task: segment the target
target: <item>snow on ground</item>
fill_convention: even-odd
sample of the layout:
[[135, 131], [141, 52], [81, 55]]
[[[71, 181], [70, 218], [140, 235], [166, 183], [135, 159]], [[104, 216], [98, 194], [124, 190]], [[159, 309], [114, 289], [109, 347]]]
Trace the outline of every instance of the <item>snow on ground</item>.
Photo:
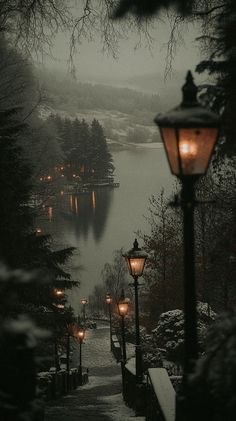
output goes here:
[[[86, 330], [85, 340], [82, 346], [82, 365], [89, 368], [89, 370], [94, 367], [104, 367], [108, 366], [117, 365], [112, 354], [110, 351], [110, 347], [109, 324], [100, 322], [97, 326], [97, 329], [90, 329]], [[78, 343], [74, 343], [74, 351], [72, 359], [75, 367], [78, 365], [79, 357], [79, 348]]]
[[113, 421], [145, 421], [145, 417], [136, 417], [133, 410], [127, 407], [124, 403], [122, 396], [122, 394], [117, 394], [115, 395], [107, 396], [99, 398], [99, 400], [107, 404], [107, 412], [105, 412], [105, 415], [109, 416]]
[[119, 383], [121, 379], [121, 375], [119, 373], [118, 375], [112, 376], [89, 376], [89, 381], [87, 384], [83, 385], [83, 390], [90, 389], [100, 386], [106, 386], [110, 384], [114, 384], [117, 380]]

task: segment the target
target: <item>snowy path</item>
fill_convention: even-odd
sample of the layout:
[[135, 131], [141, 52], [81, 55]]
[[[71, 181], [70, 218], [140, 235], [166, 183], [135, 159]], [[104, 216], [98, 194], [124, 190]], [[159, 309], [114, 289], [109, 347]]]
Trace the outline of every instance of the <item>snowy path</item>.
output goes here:
[[[117, 364], [110, 351], [109, 334], [109, 327], [105, 324], [100, 324], [96, 330], [88, 330], [86, 333], [86, 342], [83, 346], [82, 353], [82, 362], [84, 366], [89, 368], [89, 383], [77, 389], [61, 399], [48, 404], [46, 411], [45, 421], [76, 421], [80, 420], [89, 421], [135, 421], [144, 421], [144, 417], [136, 417], [133, 411], [126, 407], [122, 399], [121, 390], [121, 376], [120, 365]], [[78, 349], [74, 350], [74, 365], [77, 366], [79, 356]]]

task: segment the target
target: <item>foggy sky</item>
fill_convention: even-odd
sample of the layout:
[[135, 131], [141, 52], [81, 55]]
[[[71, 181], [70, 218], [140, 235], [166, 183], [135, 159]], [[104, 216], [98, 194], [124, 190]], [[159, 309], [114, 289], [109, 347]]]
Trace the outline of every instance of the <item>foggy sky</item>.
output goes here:
[[[150, 51], [144, 38], [141, 47], [135, 49], [138, 39], [137, 34], [130, 34], [128, 40], [121, 41], [119, 47], [119, 54], [117, 59], [102, 52], [102, 44], [98, 35], [97, 39], [90, 42], [85, 40], [78, 47], [78, 51], [74, 59], [77, 79], [82, 81], [115, 82], [137, 75], [142, 75], [155, 74], [164, 75], [166, 52], [166, 44], [169, 38], [170, 26], [166, 20], [166, 23], [158, 22], [155, 29], [150, 32], [154, 40], [152, 47], [152, 51]], [[199, 34], [199, 28], [195, 25], [189, 24], [188, 29], [183, 28], [184, 36], [184, 43], [178, 46], [173, 65], [173, 71], [172, 78], [174, 78], [176, 70], [186, 72], [189, 68], [194, 71], [196, 65], [200, 60], [199, 46], [195, 39]], [[53, 53], [56, 58], [55, 62], [49, 59], [45, 63], [47, 67], [55, 67], [64, 71], [68, 71], [69, 42], [67, 37], [63, 34], [58, 34], [54, 46]]]

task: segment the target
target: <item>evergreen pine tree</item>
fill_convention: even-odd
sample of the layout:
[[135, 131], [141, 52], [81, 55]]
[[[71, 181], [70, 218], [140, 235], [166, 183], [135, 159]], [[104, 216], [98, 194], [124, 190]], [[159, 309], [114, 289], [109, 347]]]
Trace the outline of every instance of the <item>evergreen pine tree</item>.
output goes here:
[[20, 285], [18, 290], [19, 300], [15, 302], [15, 313], [20, 307], [31, 304], [35, 306], [47, 305], [50, 306], [52, 302], [52, 295], [53, 287], [70, 288], [77, 284], [71, 281], [70, 274], [63, 269], [64, 264], [72, 254], [74, 248], [69, 248], [57, 251], [53, 251], [50, 236], [38, 236], [34, 227], [34, 220], [35, 216], [32, 210], [28, 205], [31, 194], [31, 187], [30, 180], [31, 172], [28, 164], [24, 161], [22, 150], [19, 145], [19, 140], [28, 129], [18, 121], [17, 109], [12, 109], [0, 112], [1, 119], [0, 134], [0, 179], [1, 191], [0, 218], [1, 222], [0, 227], [0, 261], [12, 269], [24, 269], [28, 271], [32, 271], [37, 270], [40, 275], [40, 279], [33, 285]]
[[91, 125], [91, 143], [93, 152], [91, 158], [91, 164], [96, 178], [106, 177], [112, 175], [113, 171], [114, 171], [114, 167], [112, 163], [112, 158], [111, 154], [108, 149], [106, 140], [103, 129], [101, 125], [98, 120], [94, 119]]
[[23, 258], [22, 251], [25, 247], [26, 238], [30, 233], [30, 227], [32, 227], [33, 217], [27, 204], [29, 200], [31, 187], [30, 182], [30, 169], [22, 159], [22, 152], [17, 142], [24, 128], [16, 119], [17, 110], [13, 109], [0, 112], [1, 121], [0, 130], [0, 175], [1, 195], [0, 218], [1, 222], [0, 227], [0, 257], [3, 262], [12, 267], [18, 267]]
[[88, 123], [83, 119], [81, 123], [80, 133], [78, 139], [78, 144], [77, 155], [80, 165], [80, 171], [85, 180], [86, 179], [89, 178], [91, 170], [90, 164], [91, 160], [91, 156], [90, 141], [91, 141]]

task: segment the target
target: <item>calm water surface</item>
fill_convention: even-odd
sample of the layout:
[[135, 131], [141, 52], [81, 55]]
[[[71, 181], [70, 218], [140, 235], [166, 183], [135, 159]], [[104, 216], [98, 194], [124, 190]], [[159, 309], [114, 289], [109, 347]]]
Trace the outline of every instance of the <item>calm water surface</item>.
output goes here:
[[[77, 251], [71, 263], [74, 279], [81, 279], [81, 288], [74, 291], [71, 297], [71, 302], [73, 306], [78, 308], [79, 300], [84, 296], [88, 296], [92, 291], [94, 285], [100, 282], [100, 275], [105, 262], [112, 262], [113, 251], [122, 247], [126, 249], [131, 248], [137, 230], [148, 231], [148, 225], [143, 215], [147, 215], [148, 200], [152, 194], [158, 194], [163, 186], [167, 193], [171, 191], [175, 179], [170, 173], [163, 148], [150, 148], [144, 147], [121, 151], [113, 153], [115, 169], [115, 180], [120, 182], [120, 188], [105, 189], [75, 196], [67, 194], [62, 195], [57, 201], [56, 206], [48, 210], [48, 229], [57, 239], [61, 247], [70, 245], [76, 247]], [[83, 266], [82, 271], [78, 266]]]

